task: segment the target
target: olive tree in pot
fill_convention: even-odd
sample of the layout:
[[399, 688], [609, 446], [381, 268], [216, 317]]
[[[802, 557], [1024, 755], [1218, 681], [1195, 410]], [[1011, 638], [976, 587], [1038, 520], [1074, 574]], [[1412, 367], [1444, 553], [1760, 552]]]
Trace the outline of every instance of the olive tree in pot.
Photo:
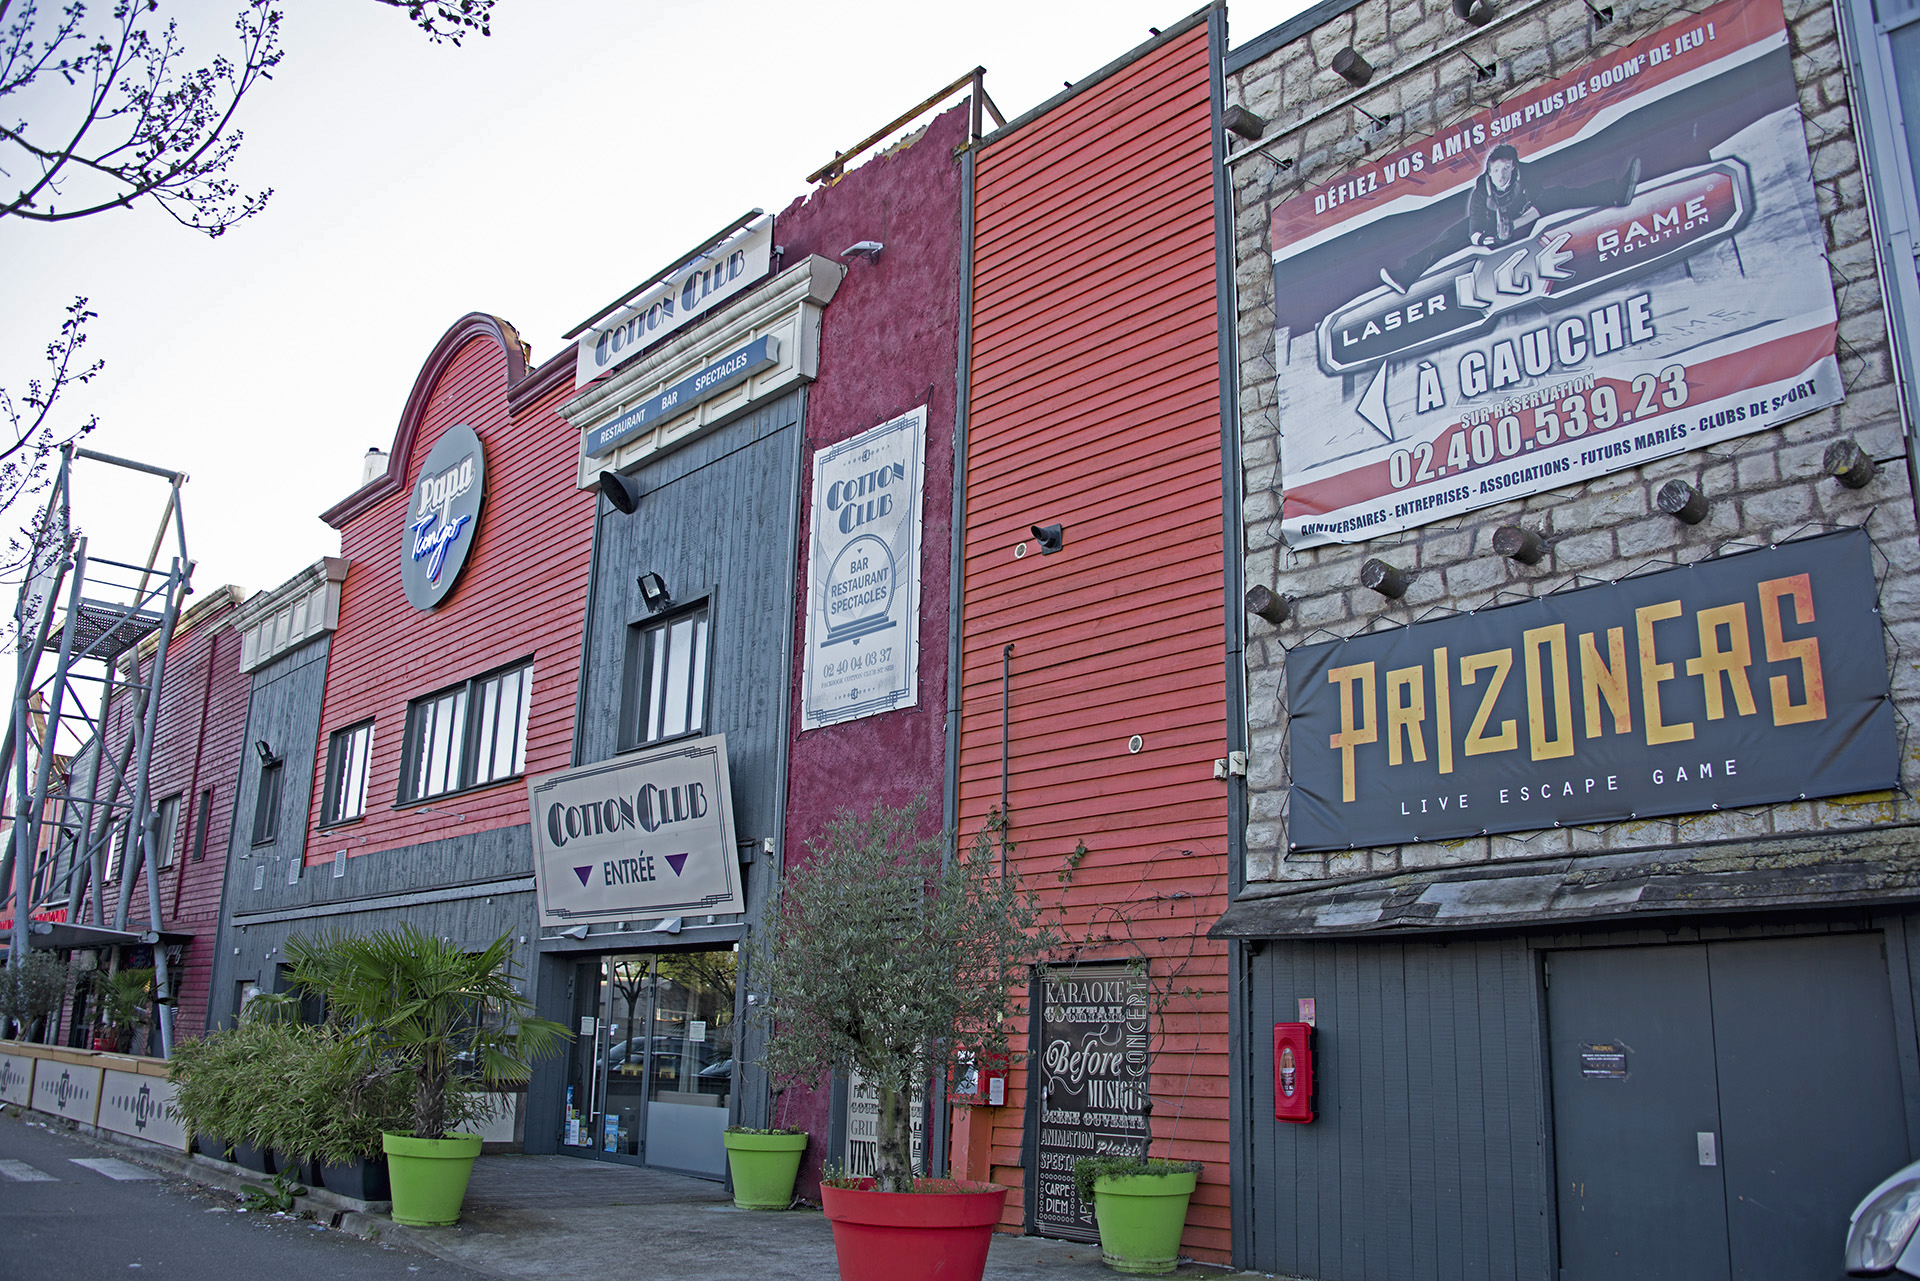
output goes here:
[[531, 1016], [531, 1002], [519, 991], [512, 973], [512, 935], [504, 935], [474, 954], [404, 924], [396, 929], [324, 940], [290, 939], [286, 948], [295, 982], [324, 998], [357, 1060], [365, 1087], [396, 1077], [411, 1082], [410, 1130], [382, 1132], [382, 1147], [388, 1159], [394, 1221], [413, 1226], [441, 1226], [457, 1222], [481, 1136], [452, 1130], [463, 1119], [463, 1096], [525, 1084], [534, 1060], [556, 1049], [567, 1035], [563, 1025]]
[[817, 1083], [829, 1069], [855, 1069], [878, 1094], [878, 1157], [872, 1178], [830, 1178], [822, 1189], [823, 1206], [833, 1228], [842, 1281], [910, 1281], [923, 1276], [978, 1281], [1007, 1190], [997, 1185], [915, 1177], [912, 1165], [912, 1098], [915, 1086], [945, 1078], [963, 1050], [1003, 1059], [1010, 1051], [1003, 1018], [1032, 958], [1055, 944], [1037, 900], [1014, 873], [1001, 869], [990, 831], [950, 856], [948, 835], [924, 832], [924, 800], [905, 807], [877, 805], [866, 814], [842, 810], [808, 845], [810, 860], [787, 873], [765, 927], [749, 949], [749, 982], [766, 997], [761, 1016], [768, 1035], [761, 1063], [774, 1078]]

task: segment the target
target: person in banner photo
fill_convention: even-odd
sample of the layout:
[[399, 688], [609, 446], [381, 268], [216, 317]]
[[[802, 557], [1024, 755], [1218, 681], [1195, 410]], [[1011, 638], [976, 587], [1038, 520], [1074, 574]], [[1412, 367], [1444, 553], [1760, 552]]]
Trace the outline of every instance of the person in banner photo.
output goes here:
[[1468, 246], [1487, 248], [1504, 245], [1529, 235], [1542, 216], [1578, 208], [1629, 207], [1641, 176], [1641, 160], [1634, 156], [1620, 177], [1572, 189], [1550, 186], [1538, 188], [1514, 144], [1500, 142], [1488, 152], [1485, 168], [1468, 193], [1466, 218], [1449, 226], [1432, 244], [1397, 265], [1381, 267], [1381, 280], [1403, 295], [1438, 260]]

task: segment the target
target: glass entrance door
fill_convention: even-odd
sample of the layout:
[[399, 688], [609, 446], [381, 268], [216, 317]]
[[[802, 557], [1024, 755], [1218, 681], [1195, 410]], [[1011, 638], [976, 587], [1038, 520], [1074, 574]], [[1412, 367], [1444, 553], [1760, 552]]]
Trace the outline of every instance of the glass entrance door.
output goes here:
[[726, 1166], [722, 1134], [728, 1118], [734, 1079], [734, 1006], [738, 957], [731, 950], [618, 954], [582, 962], [576, 983], [577, 1035], [572, 1056], [564, 1144], [575, 1153], [724, 1179]]

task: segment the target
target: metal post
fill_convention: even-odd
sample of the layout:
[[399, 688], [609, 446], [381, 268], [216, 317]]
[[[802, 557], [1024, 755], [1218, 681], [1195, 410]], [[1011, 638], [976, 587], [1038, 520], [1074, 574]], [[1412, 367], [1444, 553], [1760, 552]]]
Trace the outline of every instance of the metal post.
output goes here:
[[171, 992], [164, 944], [159, 939], [162, 929], [157, 841], [157, 815], [151, 812], [148, 772], [153, 741], [157, 731], [161, 699], [153, 695], [163, 671], [169, 645], [192, 567], [175, 557], [169, 577], [168, 603], [158, 637], [147, 693], [147, 727], [142, 741], [135, 782], [135, 811], [142, 816], [143, 860], [149, 891], [148, 918], [154, 941], [154, 990], [161, 1036], [161, 1057], [170, 1057], [172, 1044]]

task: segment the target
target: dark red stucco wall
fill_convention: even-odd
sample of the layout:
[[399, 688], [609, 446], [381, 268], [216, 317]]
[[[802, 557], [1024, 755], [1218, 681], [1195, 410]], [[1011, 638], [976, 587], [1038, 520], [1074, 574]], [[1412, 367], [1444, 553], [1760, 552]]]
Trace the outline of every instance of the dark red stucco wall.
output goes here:
[[[790, 689], [792, 730], [784, 852], [787, 868], [805, 864], [807, 842], [838, 809], [927, 798], [927, 829], [938, 828], [945, 759], [953, 456], [961, 249], [959, 147], [968, 140], [965, 104], [934, 119], [908, 147], [869, 160], [779, 213], [775, 236], [789, 265], [812, 253], [849, 265], [848, 274], [824, 315], [818, 380], [808, 389], [805, 422], [807, 456], [802, 479], [798, 595], [794, 613], [795, 662]], [[928, 407], [922, 545], [917, 706], [800, 733], [812, 464], [812, 453], [924, 404]], [[815, 1196], [821, 1163], [838, 1157], [825, 1151], [828, 1127], [827, 1094], [793, 1091], [778, 1104], [775, 1124], [806, 1128], [814, 1136], [802, 1174], [802, 1195]], [[872, 262], [841, 257], [842, 250], [866, 239], [886, 246]]]

